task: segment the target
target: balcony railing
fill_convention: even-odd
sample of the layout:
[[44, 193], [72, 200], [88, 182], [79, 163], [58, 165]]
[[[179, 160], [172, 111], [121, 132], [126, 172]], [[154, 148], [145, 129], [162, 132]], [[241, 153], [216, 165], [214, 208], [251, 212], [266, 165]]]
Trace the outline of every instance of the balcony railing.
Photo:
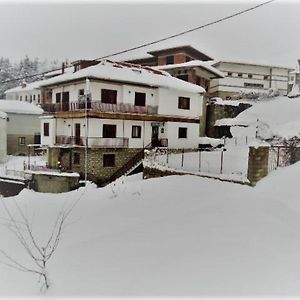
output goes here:
[[[132, 104], [126, 103], [111, 104], [107, 103], [103, 103], [100, 101], [87, 101], [87, 109], [90, 110], [104, 112], [128, 113], [147, 114], [157, 114], [158, 110], [158, 106], [136, 106]], [[55, 113], [53, 112], [74, 111], [85, 111], [85, 101], [73, 101], [69, 103], [59, 103], [43, 104], [42, 107], [45, 111]]]
[[[87, 146], [89, 147], [110, 148], [128, 148], [128, 143], [129, 139], [127, 138], [115, 137], [117, 138], [110, 138], [92, 137], [88, 137], [87, 140]], [[86, 138], [82, 137], [66, 136], [62, 135], [58, 135], [57, 137], [56, 135], [56, 145], [69, 145], [86, 146]]]

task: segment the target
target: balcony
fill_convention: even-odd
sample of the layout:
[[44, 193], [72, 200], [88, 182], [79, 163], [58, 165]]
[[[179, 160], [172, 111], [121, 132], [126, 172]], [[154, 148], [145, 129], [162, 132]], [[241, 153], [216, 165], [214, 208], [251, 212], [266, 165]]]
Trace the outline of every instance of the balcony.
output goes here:
[[[145, 114], [157, 114], [158, 110], [158, 106], [136, 106], [132, 104], [126, 103], [111, 104], [107, 103], [103, 103], [100, 101], [87, 101], [87, 109], [90, 110], [102, 112], [130, 113]], [[43, 104], [42, 107], [46, 112], [52, 112], [50, 113], [69, 111], [85, 111], [85, 101], [73, 101], [69, 103], [59, 103]]]
[[[115, 137], [117, 138], [110, 138], [92, 137], [88, 137], [87, 139], [87, 143], [88, 147], [109, 148], [128, 148], [128, 143], [129, 139], [127, 138]], [[56, 145], [65, 145], [82, 146], [86, 146], [86, 138], [82, 137], [66, 136], [62, 135], [58, 135], [57, 137], [56, 135]]]

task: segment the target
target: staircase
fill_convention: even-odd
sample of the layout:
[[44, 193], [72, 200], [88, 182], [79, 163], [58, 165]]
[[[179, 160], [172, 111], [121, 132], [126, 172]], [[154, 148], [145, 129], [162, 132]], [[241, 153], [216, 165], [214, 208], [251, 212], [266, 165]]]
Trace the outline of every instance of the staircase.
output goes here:
[[114, 181], [118, 178], [122, 176], [127, 176], [141, 164], [142, 164], [144, 157], [144, 151], [145, 149], [149, 149], [151, 146], [151, 144], [148, 145], [142, 149], [137, 153], [128, 161], [120, 168], [115, 172], [111, 175], [107, 181], [107, 183], [110, 183]]

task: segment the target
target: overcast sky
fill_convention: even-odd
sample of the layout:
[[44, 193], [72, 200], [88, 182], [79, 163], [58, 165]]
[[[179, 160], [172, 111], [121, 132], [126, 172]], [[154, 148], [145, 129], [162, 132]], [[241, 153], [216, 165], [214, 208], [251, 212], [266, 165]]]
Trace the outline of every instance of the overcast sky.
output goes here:
[[[0, 2], [0, 56], [7, 57], [13, 60], [18, 60], [26, 54], [33, 57], [63, 60], [68, 57], [71, 61], [80, 58], [97, 58], [121, 50], [145, 43], [195, 27], [250, 7], [265, 0], [260, 1], [242, 1], [235, 2], [223, 1], [173, 2], [169, 1], [164, 3], [130, 2], [109, 3], [99, 2], [62, 2], [61, 4], [52, 2], [18, 2], [10, 3]], [[201, 30], [149, 47], [127, 54], [126, 57], [142, 57], [150, 50], [159, 49], [169, 46], [190, 44], [216, 59], [224, 58], [277, 64], [295, 67], [297, 60], [300, 56], [300, 1], [278, 0], [272, 3], [245, 14]]]

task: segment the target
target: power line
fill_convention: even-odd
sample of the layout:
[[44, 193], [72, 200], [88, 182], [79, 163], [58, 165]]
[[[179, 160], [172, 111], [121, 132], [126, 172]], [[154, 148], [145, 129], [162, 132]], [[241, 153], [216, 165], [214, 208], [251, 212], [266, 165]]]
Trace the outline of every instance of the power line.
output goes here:
[[[91, 60], [92, 61], [96, 61], [114, 56], [130, 52], [139, 49], [159, 43], [173, 38], [205, 28], [219, 23], [230, 19], [261, 7], [276, 1], [277, 0], [271, 0], [267, 1], [247, 9], [238, 12], [230, 15], [205, 24], [203, 25], [198, 26], [194, 28], [183, 31], [179, 33], [168, 36], [151, 42], [145, 43], [141, 45], [130, 48], [117, 52], [107, 55]], [[60, 70], [60, 68], [52, 70], [21, 77], [8, 80], [0, 82], [0, 84], [2, 84], [23, 79], [32, 78], [37, 76], [41, 76], [47, 74], [47, 73]]]
[[148, 46], [177, 37], [197, 30], [219, 23], [245, 13], [251, 11], [268, 4], [277, 0], [270, 0], [252, 7], [241, 11], [236, 13], [219, 19], [197, 27], [187, 30], [184, 31], [164, 38], [159, 39], [155, 41], [143, 44], [139, 46], [134, 47], [108, 55], [95, 59], [95, 61], [122, 54]]

